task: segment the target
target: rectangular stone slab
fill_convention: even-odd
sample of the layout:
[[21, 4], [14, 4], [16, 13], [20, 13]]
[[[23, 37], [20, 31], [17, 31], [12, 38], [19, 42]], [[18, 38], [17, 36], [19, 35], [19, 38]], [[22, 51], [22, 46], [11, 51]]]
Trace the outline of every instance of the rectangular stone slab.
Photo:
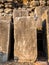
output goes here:
[[46, 24], [47, 28], [46, 26], [47, 30], [47, 43], [48, 55], [48, 63], [49, 61], [49, 10], [47, 13]]
[[11, 20], [7, 21], [9, 20], [1, 20], [0, 18], [0, 62], [4, 62], [8, 60], [9, 48], [10, 36], [10, 24]]
[[17, 58], [18, 62], [34, 62], [36, 60], [37, 56], [37, 39], [36, 28], [35, 23], [33, 19], [33, 17], [16, 17], [14, 20], [14, 41], [15, 39], [14, 48], [14, 56], [16, 60]]

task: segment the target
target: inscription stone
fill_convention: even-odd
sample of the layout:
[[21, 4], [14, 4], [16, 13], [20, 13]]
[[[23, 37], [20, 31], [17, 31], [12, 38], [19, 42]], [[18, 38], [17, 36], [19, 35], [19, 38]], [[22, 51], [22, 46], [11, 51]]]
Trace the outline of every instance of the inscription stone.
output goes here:
[[33, 17], [16, 17], [14, 21], [14, 36], [15, 42], [14, 49], [14, 53], [15, 59], [17, 57], [18, 58], [18, 62], [34, 62], [36, 60], [37, 56], [37, 42], [36, 38], [37, 40], [36, 35], [37, 37], [36, 32], [36, 28], [34, 20], [33, 22]]

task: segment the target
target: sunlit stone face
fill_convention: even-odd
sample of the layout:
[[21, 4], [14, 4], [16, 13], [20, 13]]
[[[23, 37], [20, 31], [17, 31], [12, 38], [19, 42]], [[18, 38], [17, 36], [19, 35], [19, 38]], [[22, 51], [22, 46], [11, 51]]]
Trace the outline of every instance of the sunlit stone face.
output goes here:
[[17, 56], [19, 60], [17, 61], [21, 62], [25, 62], [26, 60], [26, 62], [31, 61], [35, 61], [35, 60], [37, 56], [37, 49], [36, 45], [37, 47], [36, 41], [37, 43], [36, 38], [37, 40], [36, 35], [36, 29], [35, 24], [32, 17], [18, 17], [20, 18], [15, 18], [14, 23], [14, 36], [15, 42], [14, 47], [14, 51], [15, 59]]
[[9, 44], [9, 37], [10, 33], [9, 35], [10, 31], [10, 22], [8, 21], [7, 23], [7, 20], [0, 20], [0, 62], [4, 62], [8, 60], [8, 56]]

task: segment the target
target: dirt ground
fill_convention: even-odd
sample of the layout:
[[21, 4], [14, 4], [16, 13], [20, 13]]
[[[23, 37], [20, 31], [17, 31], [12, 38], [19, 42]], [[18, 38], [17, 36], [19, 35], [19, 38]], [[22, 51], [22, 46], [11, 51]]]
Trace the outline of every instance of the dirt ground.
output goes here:
[[23, 62], [25, 63], [20, 63], [13, 61], [12, 62], [0, 63], [0, 65], [49, 65], [48, 62], [44, 61], [36, 61], [35, 63], [31, 63]]

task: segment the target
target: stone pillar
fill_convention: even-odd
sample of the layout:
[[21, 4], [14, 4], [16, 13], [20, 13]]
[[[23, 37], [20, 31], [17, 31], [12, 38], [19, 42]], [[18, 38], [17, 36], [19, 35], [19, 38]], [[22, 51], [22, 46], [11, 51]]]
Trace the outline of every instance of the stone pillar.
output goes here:
[[37, 58], [37, 34], [36, 30], [35, 21], [34, 22], [33, 17], [32, 17], [26, 16], [28, 17], [16, 17], [14, 20], [14, 41], [15, 39], [14, 48], [14, 59], [17, 60], [19, 61], [17, 62], [34, 62]]
[[[5, 19], [7, 18], [5, 17], [0, 16], [0, 62], [6, 62], [8, 60], [9, 54], [8, 56], [9, 52], [10, 46], [9, 48], [10, 44], [10, 28], [11, 22], [10, 18]], [[9, 17], [9, 16], [8, 15], [8, 17]]]
[[47, 11], [47, 19], [46, 20], [47, 24], [46, 22], [47, 30], [47, 43], [48, 55], [48, 63], [49, 61], [49, 11]]

